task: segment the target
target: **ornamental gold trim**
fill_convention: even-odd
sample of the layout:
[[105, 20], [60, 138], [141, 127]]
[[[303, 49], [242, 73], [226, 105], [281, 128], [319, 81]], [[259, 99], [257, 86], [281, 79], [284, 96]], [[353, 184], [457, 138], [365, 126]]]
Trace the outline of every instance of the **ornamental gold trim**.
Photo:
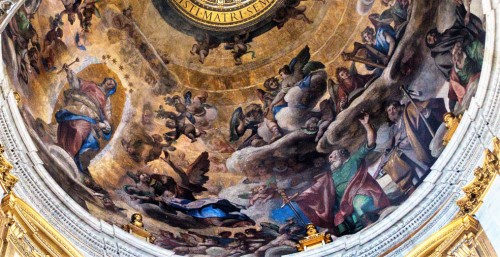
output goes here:
[[154, 243], [156, 239], [156, 237], [154, 236], [148, 231], [144, 228], [143, 218], [142, 214], [138, 213], [135, 213], [131, 215], [131, 220], [129, 223], [122, 226], [120, 227], [128, 233], [133, 235], [144, 240], [149, 243]]
[[4, 156], [4, 147], [0, 144], [0, 185], [4, 192], [4, 196], [1, 200], [0, 215], [0, 236], [2, 243], [0, 246], [0, 256], [21, 256], [25, 257], [38, 256], [67, 256], [78, 257], [82, 256], [70, 242], [46, 221], [46, 220], [24, 201], [17, 197], [13, 191], [14, 186], [19, 179], [10, 173], [13, 167]]
[[484, 160], [482, 166], [475, 169], [474, 174], [474, 178], [470, 183], [462, 188], [466, 195], [458, 200], [457, 204], [460, 210], [455, 219], [432, 235], [406, 255], [408, 257], [429, 257], [452, 256], [460, 257], [481, 256], [497, 256], [493, 249], [488, 247], [489, 243], [479, 222], [474, 216], [481, 206], [484, 198], [500, 172], [500, 141], [496, 136], [493, 140], [494, 151], [487, 149], [484, 152]]
[[456, 116], [453, 113], [449, 112], [443, 115], [443, 119], [447, 130], [444, 136], [443, 137], [443, 145], [446, 146], [450, 141], [452, 137], [456, 131], [460, 122], [462, 118], [462, 115]]
[[168, 2], [180, 13], [188, 19], [196, 23], [212, 27], [232, 27], [250, 23], [266, 15], [268, 11], [272, 9], [279, 1], [277, 0], [261, 0], [233, 1], [231, 4], [215, 5], [209, 1], [185, 0], [172, 0]]

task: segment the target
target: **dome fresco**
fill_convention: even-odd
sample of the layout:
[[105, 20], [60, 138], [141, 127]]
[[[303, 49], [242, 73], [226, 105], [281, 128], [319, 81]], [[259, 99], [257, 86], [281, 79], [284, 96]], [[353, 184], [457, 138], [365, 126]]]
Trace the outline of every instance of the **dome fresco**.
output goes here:
[[254, 0], [156, 0], [152, 1], [32, 0], [21, 6], [2, 34], [2, 59], [11, 84], [20, 95], [20, 111], [47, 171], [70, 197], [92, 215], [111, 224], [126, 224], [133, 213], [142, 212], [146, 228], [157, 237], [155, 244], [181, 255], [238, 256], [278, 256], [296, 252], [295, 243], [306, 234], [305, 225], [311, 223], [333, 235], [333, 239], [358, 232], [385, 218], [406, 200], [423, 181], [449, 140], [447, 122], [464, 113], [474, 95], [481, 73], [485, 40], [484, 19], [478, 2], [434, 1], [423, 3], [407, 0], [346, 1]]

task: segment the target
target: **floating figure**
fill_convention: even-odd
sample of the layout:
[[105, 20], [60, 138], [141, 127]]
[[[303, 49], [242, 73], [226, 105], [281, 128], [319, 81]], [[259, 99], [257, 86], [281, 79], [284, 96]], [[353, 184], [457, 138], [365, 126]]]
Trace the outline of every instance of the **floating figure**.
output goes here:
[[235, 35], [233, 38], [233, 42], [228, 43], [223, 47], [227, 50], [231, 50], [232, 55], [233, 53], [233, 58], [235, 62], [235, 65], [239, 65], [243, 64], [242, 59], [241, 59], [244, 55], [248, 54], [252, 54], [251, 58], [254, 59], [255, 57], [255, 52], [253, 51], [248, 51], [249, 47], [250, 49], [250, 44], [246, 43], [249, 38], [250, 34], [247, 32], [246, 34], [242, 35]]
[[98, 138], [102, 137], [106, 140], [110, 140], [112, 133], [112, 127], [111, 120], [112, 118], [110, 97], [116, 92], [118, 84], [113, 78], [104, 78], [100, 84], [78, 78], [68, 65], [64, 64], [63, 69], [66, 73], [70, 89], [64, 92], [65, 100], [65, 106], [55, 114], [58, 124], [57, 139], [58, 145], [71, 155], [74, 159], [80, 172], [90, 176], [87, 168], [83, 166], [80, 160], [80, 155], [89, 150], [96, 151], [100, 149]]
[[299, 6], [303, 0], [285, 0], [284, 6], [282, 8], [278, 9], [273, 20], [277, 25], [278, 29], [280, 29], [291, 19], [301, 20], [308, 24], [314, 23], [307, 17], [305, 13], [308, 7], [304, 6]]
[[194, 43], [190, 52], [193, 55], [198, 55], [198, 59], [200, 63], [204, 64], [206, 58], [209, 54], [210, 53], [210, 49], [214, 49], [218, 47], [220, 44], [220, 42], [218, 42], [212, 37], [206, 33], [202, 36], [203, 35], [197, 35], [195, 38], [196, 42], [195, 45]]
[[262, 139], [258, 134], [258, 130], [259, 124], [264, 121], [264, 114], [261, 105], [252, 103], [246, 107], [244, 112], [242, 108], [238, 107], [233, 113], [230, 122], [230, 141], [232, 142], [236, 141], [245, 134], [246, 130], [251, 130], [251, 134], [238, 148], [238, 150], [250, 146], [257, 146], [261, 145], [265, 143]]

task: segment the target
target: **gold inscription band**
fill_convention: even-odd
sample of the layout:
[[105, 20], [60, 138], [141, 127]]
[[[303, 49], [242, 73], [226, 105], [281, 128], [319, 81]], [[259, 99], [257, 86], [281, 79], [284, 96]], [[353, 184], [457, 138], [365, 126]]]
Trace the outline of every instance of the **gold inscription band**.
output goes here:
[[172, 0], [176, 9], [182, 13], [188, 18], [198, 23], [201, 23], [205, 25], [218, 27], [221, 26], [227, 27], [228, 26], [236, 26], [250, 22], [262, 16], [278, 2], [278, 0], [258, 0], [248, 1], [244, 4], [235, 4], [231, 6], [225, 6], [218, 8], [214, 8], [200, 4], [199, 1], [191, 0]]

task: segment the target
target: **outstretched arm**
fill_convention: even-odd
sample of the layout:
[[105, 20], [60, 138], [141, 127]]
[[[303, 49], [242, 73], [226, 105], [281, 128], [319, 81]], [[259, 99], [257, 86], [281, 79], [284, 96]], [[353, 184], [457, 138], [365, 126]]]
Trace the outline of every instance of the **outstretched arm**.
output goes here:
[[74, 72], [75, 71], [72, 71], [66, 63], [65, 65], [64, 63], [63, 68], [66, 72], [68, 82], [70, 86], [70, 88], [75, 89], [80, 89], [80, 81], [79, 79]]
[[376, 133], [369, 121], [369, 114], [367, 113], [365, 113], [363, 117], [359, 119], [360, 123], [362, 124], [365, 129], [367, 133], [367, 147], [370, 148], [374, 147], [376, 142]]

